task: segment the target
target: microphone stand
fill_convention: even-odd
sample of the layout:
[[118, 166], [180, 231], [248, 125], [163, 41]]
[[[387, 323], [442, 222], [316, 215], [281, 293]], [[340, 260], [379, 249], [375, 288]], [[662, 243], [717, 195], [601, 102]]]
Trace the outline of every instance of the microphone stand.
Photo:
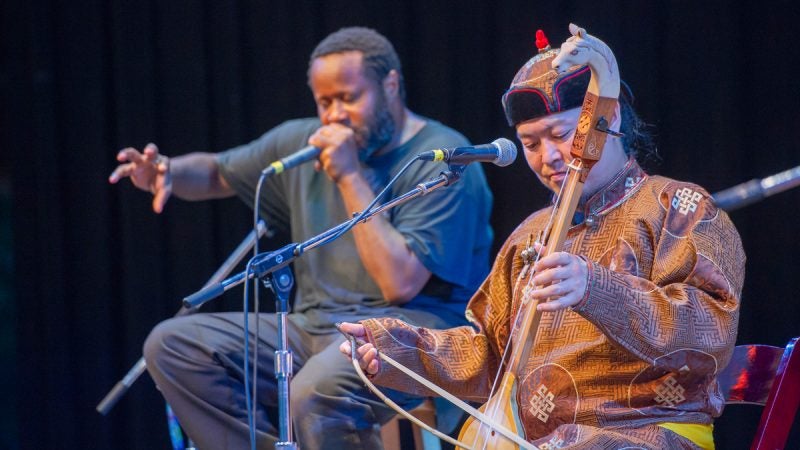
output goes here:
[[[261, 238], [267, 232], [267, 226], [263, 220], [258, 222], [256, 230], [250, 232], [209, 279], [204, 286], [209, 286], [220, 281], [230, 273], [253, 247], [257, 239]], [[144, 357], [141, 357], [127, 373], [107, 394], [95, 408], [101, 414], [106, 416], [119, 400], [129, 389], [138, 378], [143, 374], [146, 369], [146, 363]], [[177, 317], [196, 312], [197, 307], [183, 305], [175, 315]]]
[[222, 281], [205, 287], [199, 291], [184, 298], [183, 303], [186, 308], [195, 308], [248, 280], [254, 278], [266, 278], [265, 284], [275, 290], [278, 319], [279, 346], [275, 352], [275, 375], [278, 385], [279, 441], [275, 448], [296, 450], [296, 445], [292, 440], [292, 425], [290, 405], [290, 383], [292, 376], [292, 354], [288, 346], [286, 327], [288, 310], [287, 301], [289, 292], [293, 283], [291, 272], [287, 266], [306, 251], [330, 243], [351, 227], [359, 223], [365, 222], [377, 214], [442, 187], [447, 186], [458, 180], [463, 172], [464, 166], [451, 165], [448, 169], [432, 180], [418, 184], [416, 188], [398, 197], [361, 214], [299, 244], [292, 243], [272, 252], [264, 252], [254, 257], [249, 269]]

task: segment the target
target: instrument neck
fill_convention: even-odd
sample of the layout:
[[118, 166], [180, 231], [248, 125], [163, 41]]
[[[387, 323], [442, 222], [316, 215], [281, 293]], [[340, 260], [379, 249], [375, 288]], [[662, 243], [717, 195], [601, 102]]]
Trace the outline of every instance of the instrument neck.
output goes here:
[[[554, 207], [556, 211], [551, 228], [546, 238], [546, 247], [539, 257], [544, 257], [556, 252], [561, 251], [583, 190], [582, 173], [585, 169], [580, 159], [574, 159], [570, 166], [565, 183]], [[523, 293], [520, 307], [525, 312], [520, 316], [521, 320], [512, 333], [512, 339], [517, 336], [510, 359], [507, 372], [518, 374], [523, 365], [529, 358], [531, 350], [535, 344], [535, 339], [542, 313], [537, 310], [538, 300], [530, 299]]]

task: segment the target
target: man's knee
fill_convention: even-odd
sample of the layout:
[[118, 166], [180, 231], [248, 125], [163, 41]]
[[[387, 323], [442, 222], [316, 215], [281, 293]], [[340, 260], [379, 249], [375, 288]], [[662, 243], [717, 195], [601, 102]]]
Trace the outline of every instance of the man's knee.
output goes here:
[[162, 365], [168, 358], [164, 357], [170, 354], [173, 358], [177, 350], [175, 345], [179, 335], [183, 334], [182, 330], [187, 322], [177, 318], [164, 321], [155, 326], [145, 340], [143, 347], [143, 353], [147, 366], [154, 368]]
[[302, 376], [294, 379], [291, 386], [291, 401], [293, 412], [299, 414], [312, 414], [319, 411], [340, 409], [342, 400], [349, 403], [354, 401], [349, 381], [339, 376], [320, 374], [314, 377]]

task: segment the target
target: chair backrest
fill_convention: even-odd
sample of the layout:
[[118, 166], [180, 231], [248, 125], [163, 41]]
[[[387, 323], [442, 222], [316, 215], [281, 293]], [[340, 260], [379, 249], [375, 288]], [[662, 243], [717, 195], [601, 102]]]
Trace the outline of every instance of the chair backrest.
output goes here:
[[757, 404], [765, 406], [750, 450], [779, 449], [784, 447], [800, 402], [800, 350], [794, 351], [798, 338], [793, 338], [784, 348], [762, 345], [745, 345], [736, 347], [730, 363], [718, 376], [721, 390], [728, 404]]

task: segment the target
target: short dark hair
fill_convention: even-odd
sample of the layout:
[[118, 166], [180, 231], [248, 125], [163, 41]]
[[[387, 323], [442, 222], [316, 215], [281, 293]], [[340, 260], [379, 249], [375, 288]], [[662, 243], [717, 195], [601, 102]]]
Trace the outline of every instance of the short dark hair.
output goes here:
[[365, 74], [379, 85], [392, 69], [397, 72], [399, 81], [399, 94], [402, 100], [405, 101], [405, 89], [400, 60], [392, 44], [383, 35], [372, 29], [364, 27], [348, 27], [339, 30], [329, 35], [318, 44], [311, 54], [309, 62], [309, 69], [315, 59], [331, 54], [352, 51], [360, 51], [363, 55], [363, 63]]

